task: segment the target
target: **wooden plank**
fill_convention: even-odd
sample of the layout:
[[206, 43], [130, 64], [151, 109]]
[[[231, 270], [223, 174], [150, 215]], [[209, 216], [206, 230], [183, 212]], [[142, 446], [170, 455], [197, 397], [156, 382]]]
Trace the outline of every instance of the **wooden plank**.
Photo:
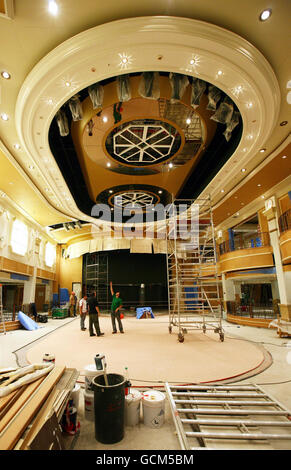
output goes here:
[[62, 409], [63, 405], [65, 406], [73, 388], [78, 377], [79, 373], [76, 369], [66, 369], [66, 370], [56, 385], [41, 409], [36, 418], [31, 424], [30, 428], [27, 432], [17, 444], [17, 448], [21, 450], [29, 450], [30, 444], [44, 425], [47, 419], [55, 412], [58, 418], [59, 416], [59, 411]]
[[39, 386], [44, 379], [44, 377], [41, 377], [41, 378], [32, 383], [28, 385], [24, 391], [16, 402], [5, 415], [1, 420], [0, 423], [0, 434], [4, 429], [8, 424], [9, 424], [12, 419], [26, 403], [30, 396]]
[[16, 395], [17, 391], [18, 390], [15, 390], [8, 395], [4, 397], [0, 398], [0, 414], [1, 412], [13, 398]]
[[51, 392], [51, 391], [63, 374], [65, 370], [65, 366], [61, 367], [55, 366], [53, 370], [46, 377], [30, 397], [26, 403], [0, 435], [0, 450], [11, 450], [17, 442], [33, 418], [39, 410]]
[[6, 397], [3, 398], [3, 403], [4, 405], [4, 398], [10, 397], [8, 401], [7, 399], [6, 402], [5, 408], [3, 405], [0, 412], [0, 422], [13, 405], [19, 398], [20, 396], [24, 391], [26, 387], [27, 386], [24, 386], [16, 390], [10, 394]]

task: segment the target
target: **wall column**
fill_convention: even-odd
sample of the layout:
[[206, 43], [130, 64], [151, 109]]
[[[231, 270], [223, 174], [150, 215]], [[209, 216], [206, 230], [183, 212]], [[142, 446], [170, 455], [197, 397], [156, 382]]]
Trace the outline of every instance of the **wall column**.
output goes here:
[[226, 279], [226, 277], [225, 273], [222, 273], [222, 282], [223, 294], [223, 298], [224, 312], [227, 313], [227, 303], [228, 301], [235, 302], [236, 298], [235, 297], [235, 285], [233, 281], [233, 280]]
[[30, 277], [29, 281], [24, 281], [23, 304], [25, 304], [24, 305], [32, 303], [35, 301], [36, 278], [36, 276], [37, 269], [34, 265], [33, 271], [33, 275], [31, 276]]
[[274, 197], [268, 202], [269, 204], [263, 214], [267, 217], [268, 222], [270, 241], [273, 251], [275, 264], [277, 277], [280, 302], [279, 306], [282, 320], [287, 321], [291, 321], [291, 292], [288, 293], [287, 282], [287, 277], [283, 270], [283, 266], [281, 256], [279, 239], [278, 215]]

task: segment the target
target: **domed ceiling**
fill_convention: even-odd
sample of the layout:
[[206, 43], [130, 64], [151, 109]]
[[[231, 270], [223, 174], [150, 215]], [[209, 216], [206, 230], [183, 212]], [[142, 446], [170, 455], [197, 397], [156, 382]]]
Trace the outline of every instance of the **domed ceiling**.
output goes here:
[[[125, 74], [90, 85], [68, 100], [57, 112], [49, 130], [49, 141], [51, 150], [80, 210], [89, 216], [96, 216], [93, 209], [96, 204], [107, 204], [111, 210], [126, 208], [146, 212], [158, 204], [168, 205], [173, 198], [190, 199], [197, 197], [233, 153], [239, 142], [242, 132], [242, 120], [236, 105], [223, 91], [211, 84], [195, 77], [175, 73], [141, 72], [132, 74]], [[123, 223], [129, 218], [129, 214], [123, 218]]]

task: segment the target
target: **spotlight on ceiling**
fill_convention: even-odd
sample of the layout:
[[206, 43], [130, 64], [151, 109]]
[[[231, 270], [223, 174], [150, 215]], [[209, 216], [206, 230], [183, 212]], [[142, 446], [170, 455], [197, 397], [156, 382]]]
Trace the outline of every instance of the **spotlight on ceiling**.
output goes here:
[[4, 79], [10, 79], [11, 77], [12, 76], [8, 73], [10, 72], [4, 71], [3, 72], [2, 70], [1, 75]]
[[267, 9], [263, 11], [262, 11], [259, 17], [260, 21], [265, 21], [269, 19], [272, 13], [272, 10], [271, 9]]
[[57, 4], [55, 0], [49, 0], [48, 5], [48, 9], [49, 13], [50, 13], [55, 16], [58, 14], [59, 10], [58, 4]]

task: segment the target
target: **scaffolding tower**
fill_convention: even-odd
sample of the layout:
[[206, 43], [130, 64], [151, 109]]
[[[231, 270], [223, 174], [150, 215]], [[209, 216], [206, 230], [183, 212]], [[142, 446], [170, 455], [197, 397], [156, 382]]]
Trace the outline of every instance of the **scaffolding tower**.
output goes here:
[[101, 309], [109, 310], [109, 289], [108, 266], [108, 257], [106, 253], [99, 253], [95, 252], [87, 255], [85, 259], [84, 282], [86, 290], [87, 295], [89, 295], [94, 291], [96, 292], [96, 296]]
[[217, 257], [211, 203], [210, 197], [205, 199], [187, 200], [172, 200], [172, 217], [168, 217], [167, 230], [167, 260], [168, 282], [169, 316], [169, 332], [172, 333], [173, 327], [178, 327], [178, 342], [184, 342], [184, 336], [189, 330], [200, 329], [205, 333], [209, 329], [219, 334], [220, 340], [224, 342], [224, 333], [222, 327], [222, 307], [217, 269]]

